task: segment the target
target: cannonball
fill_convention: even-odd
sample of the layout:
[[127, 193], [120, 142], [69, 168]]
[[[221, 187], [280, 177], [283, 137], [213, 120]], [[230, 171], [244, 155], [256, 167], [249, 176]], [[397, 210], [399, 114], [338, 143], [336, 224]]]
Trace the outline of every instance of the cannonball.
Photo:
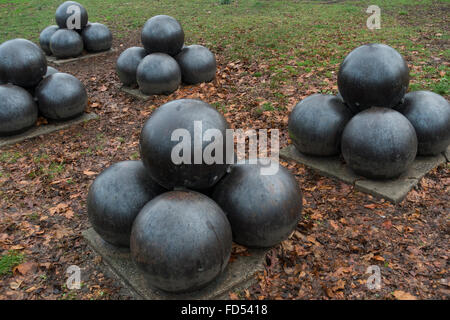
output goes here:
[[302, 206], [302, 193], [296, 180], [292, 174], [282, 166], [278, 165], [278, 171], [273, 173], [264, 175], [262, 170], [264, 166], [260, 163], [252, 164], [247, 161], [233, 165], [229, 174], [217, 184], [212, 197], [225, 212], [231, 225], [234, 242], [250, 247], [271, 247], [288, 238], [290, 234], [294, 231], [301, 216]]
[[[73, 1], [66, 1], [60, 5], [57, 9], [55, 14], [55, 18], [57, 25], [61, 28], [71, 29], [75, 29], [79, 30], [84, 28], [88, 22], [88, 15], [87, 11], [80, 3]], [[75, 14], [79, 12], [80, 16], [79, 17], [79, 21], [80, 25], [78, 27], [76, 24], [76, 19]], [[79, 6], [79, 11], [71, 8], [71, 6]]]
[[355, 49], [346, 56], [340, 67], [338, 74], [338, 87], [344, 101], [354, 108], [360, 111], [367, 109], [373, 106], [391, 108], [397, 105], [401, 100], [407, 91], [409, 83], [409, 70], [407, 65], [401, 54], [391, 47], [383, 44], [366, 44]]
[[36, 95], [40, 112], [45, 117], [54, 120], [67, 120], [75, 117], [83, 113], [87, 105], [88, 98], [86, 90], [83, 84], [77, 78], [70, 74], [58, 72], [46, 77], [39, 85], [36, 89]]
[[193, 191], [179, 190], [164, 193], [150, 201], [139, 213], [133, 225], [131, 234], [130, 249], [132, 258], [139, 268], [144, 271], [145, 279], [150, 286], [164, 291], [177, 293], [193, 291], [204, 287], [221, 274], [227, 265], [231, 253], [232, 243], [232, 234], [229, 222], [222, 210], [214, 201], [202, 194]]
[[112, 35], [108, 27], [103, 24], [97, 23], [89, 23], [82, 31], [81, 33], [85, 49], [90, 52], [97, 52], [106, 51], [110, 49], [112, 45]]
[[[168, 189], [176, 187], [186, 187], [192, 189], [206, 189], [212, 187], [226, 172], [231, 154], [227, 154], [226, 149], [227, 138], [226, 131], [229, 127], [224, 117], [214, 108], [208, 104], [199, 100], [185, 99], [179, 99], [167, 103], [156, 109], [144, 125], [140, 137], [140, 150], [141, 158], [153, 179]], [[207, 141], [205, 134], [214, 132], [213, 138]], [[224, 138], [218, 137], [219, 133]]]
[[444, 151], [450, 143], [450, 105], [446, 99], [435, 93], [428, 91], [415, 91], [405, 95], [404, 103], [395, 109], [402, 113], [411, 123], [415, 129], [418, 140], [418, 155], [436, 155]]
[[341, 146], [342, 154], [346, 162], [353, 171], [364, 177], [372, 179], [389, 179], [398, 177], [409, 168], [416, 156], [417, 150], [417, 138], [414, 128], [407, 118], [397, 111], [387, 108], [372, 107], [355, 115], [349, 122], [345, 128], [342, 137]]
[[23, 87], [29, 88], [37, 85], [41, 80], [45, 74], [47, 66], [47, 61], [43, 51], [34, 43], [28, 40], [19, 38], [19, 39], [8, 40], [0, 45], [0, 78], [6, 83], [11, 83]]
[[351, 119], [352, 115], [348, 108], [343, 103], [340, 99], [335, 96], [322, 94], [316, 94], [306, 98], [297, 104], [290, 115], [288, 125], [289, 135], [296, 148], [301, 152], [309, 155], [320, 156], [330, 156], [340, 154], [340, 144], [342, 133], [348, 121]]
[[49, 76], [55, 73], [60, 72], [58, 70], [50, 66], [48, 66], [47, 69], [47, 71], [45, 75], [44, 74], [44, 78]]
[[351, 113], [353, 115], [357, 114], [360, 111], [357, 109], [353, 106], [353, 107], [345, 102], [342, 96], [338, 90], [338, 92], [336, 96], [346, 107]]
[[136, 74], [137, 83], [138, 83], [140, 91], [147, 95], [160, 94], [169, 94], [177, 90], [181, 82], [181, 72], [178, 63], [170, 56], [164, 53], [153, 53], [142, 59], [138, 66]]
[[214, 54], [210, 50], [203, 46], [199, 45], [191, 45], [183, 48], [181, 51], [175, 58], [180, 67], [182, 76], [182, 81], [187, 84], [194, 84], [211, 81], [215, 78], [216, 70], [216, 60]]
[[60, 28], [56, 25], [53, 25], [46, 27], [40, 34], [39, 40], [40, 46], [44, 52], [48, 55], [49, 55], [53, 54], [50, 48], [50, 40], [51, 36]]
[[179, 53], [184, 43], [184, 33], [180, 23], [175, 18], [165, 15], [157, 15], [146, 21], [141, 33], [141, 40], [144, 47], [148, 53], [165, 53], [173, 56]]
[[120, 80], [125, 86], [131, 86], [137, 83], [136, 77], [137, 69], [138, 65], [147, 54], [144, 48], [138, 47], [130, 47], [121, 53], [117, 61], [116, 66], [116, 70]]
[[84, 47], [82, 38], [78, 33], [72, 30], [64, 29], [60, 29], [54, 33], [50, 39], [50, 48], [54, 56], [61, 59], [73, 57], [77, 57], [81, 55]]
[[106, 241], [114, 245], [128, 247], [130, 242], [130, 238], [132, 225], [136, 217], [145, 204], [166, 190], [151, 179], [141, 161], [123, 161], [112, 165], [102, 172], [95, 180], [89, 189], [87, 200], [88, 217], [95, 231]]
[[25, 131], [36, 123], [38, 113], [38, 109], [31, 95], [23, 88], [10, 84], [0, 85], [0, 136], [5, 136], [14, 135]]

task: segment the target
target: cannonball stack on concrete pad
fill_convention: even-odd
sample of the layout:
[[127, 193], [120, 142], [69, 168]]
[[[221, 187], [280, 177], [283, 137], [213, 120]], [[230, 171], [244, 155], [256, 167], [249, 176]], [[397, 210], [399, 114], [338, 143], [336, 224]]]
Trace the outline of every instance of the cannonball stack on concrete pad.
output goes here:
[[112, 45], [112, 35], [107, 26], [99, 23], [90, 23], [88, 20], [88, 14], [86, 9], [80, 3], [73, 1], [66, 1], [58, 7], [55, 14], [55, 18], [57, 25], [52, 25], [45, 28], [41, 33], [39, 39], [40, 46], [48, 56], [52, 55], [59, 59], [63, 59], [79, 57], [85, 51], [89, 53], [95, 53], [110, 50]]
[[169, 94], [177, 90], [181, 82], [191, 85], [211, 81], [215, 78], [216, 70], [216, 62], [214, 54], [204, 46], [198, 45], [184, 46], [185, 35], [182, 26], [175, 18], [165, 15], [158, 15], [149, 19], [145, 24], [141, 33], [141, 41], [144, 48], [136, 47], [129, 48], [122, 52], [117, 61], [116, 68], [120, 81], [127, 87], [138, 86], [140, 91], [146, 95]]
[[432, 92], [420, 91], [407, 93], [409, 82], [409, 69], [401, 54], [391, 47], [384, 44], [367, 44], [359, 47], [350, 52], [341, 64], [338, 75], [338, 96], [313, 95], [296, 104], [289, 118], [289, 132], [291, 140], [299, 152], [309, 155], [322, 157], [342, 154], [348, 166], [358, 175], [375, 180], [385, 180], [397, 178], [409, 169], [417, 155], [436, 155], [446, 150], [450, 142], [450, 105], [446, 99]]
[[[221, 133], [224, 140], [218, 148], [224, 148], [223, 157], [227, 159], [234, 155], [227, 155], [225, 130], [230, 127], [224, 117], [210, 105], [199, 100], [181, 99], [169, 102], [157, 108], [142, 128], [140, 139], [141, 161], [128, 161], [114, 164], [98, 176], [89, 189], [88, 200], [88, 215], [94, 229], [106, 241], [113, 245], [130, 247], [131, 258], [141, 271], [149, 287], [173, 293], [191, 292], [207, 286], [226, 269], [232, 249], [232, 241], [254, 248], [265, 248], [273, 246], [286, 239], [296, 229], [302, 210], [302, 193], [294, 176], [286, 169], [280, 166], [272, 175], [262, 175], [263, 163], [226, 164], [226, 161], [210, 162], [202, 158], [201, 163], [187, 160], [194, 160], [196, 151], [202, 154], [211, 146], [202, 137], [207, 132], [214, 130]], [[178, 150], [179, 141], [172, 141], [173, 130], [181, 130], [189, 136], [186, 150]], [[179, 163], [172, 158], [174, 153], [188, 156], [183, 162]], [[195, 122], [202, 122], [202, 129], [195, 129]]]
[[43, 51], [35, 44], [25, 39], [13, 39], [0, 44], [0, 84], [0, 121], [0, 136], [9, 136], [18, 134], [27, 130], [36, 123], [39, 110], [45, 118], [52, 120], [67, 120], [83, 113], [87, 105], [87, 94], [84, 86], [78, 79], [71, 75], [59, 72], [55, 69], [47, 66], [47, 62]]

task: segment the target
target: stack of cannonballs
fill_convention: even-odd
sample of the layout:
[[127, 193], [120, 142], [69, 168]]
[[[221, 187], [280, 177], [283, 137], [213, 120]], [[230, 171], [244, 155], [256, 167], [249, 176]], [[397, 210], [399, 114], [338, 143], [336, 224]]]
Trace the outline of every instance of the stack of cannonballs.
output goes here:
[[125, 50], [118, 58], [116, 68], [119, 77], [124, 86], [130, 87], [138, 85], [140, 91], [147, 95], [169, 94], [177, 90], [181, 82], [189, 85], [212, 81], [215, 77], [216, 71], [216, 62], [214, 54], [204, 46], [196, 45], [184, 46], [184, 32], [181, 25], [175, 18], [165, 15], [159, 15], [151, 18], [146, 22], [142, 30], [141, 37], [143, 47], [132, 47]]
[[51, 67], [47, 67], [47, 62], [44, 53], [36, 44], [24, 39], [13, 39], [0, 44], [0, 136], [9, 136], [24, 132], [35, 124], [39, 114], [50, 120], [67, 120], [83, 113], [87, 104], [87, 95], [84, 85], [75, 77], [66, 73], [61, 73]]
[[[225, 137], [228, 124], [223, 116], [210, 105], [199, 100], [182, 99], [169, 102], [158, 108], [146, 122], [140, 135], [140, 152], [142, 161], [125, 161], [114, 164], [101, 173], [90, 187], [87, 202], [89, 219], [96, 232], [107, 242], [117, 246], [130, 247], [132, 260], [143, 270], [149, 286], [169, 292], [186, 292], [202, 288], [219, 276], [229, 261], [233, 241], [249, 247], [270, 247], [287, 238], [296, 227], [302, 210], [302, 193], [294, 177], [282, 165], [274, 175], [261, 175], [263, 163], [252, 164], [242, 163], [230, 166], [219, 160], [211, 163], [204, 159], [196, 160], [197, 156], [202, 154], [212, 147], [203, 137], [213, 130]], [[179, 132], [185, 132], [187, 149], [180, 150], [177, 146], [181, 141], [172, 137]], [[201, 130], [195, 129], [194, 121], [201, 121]], [[219, 145], [215, 153], [230, 157], [221, 152], [223, 146]], [[173, 158], [183, 157], [184, 164]], [[227, 141], [223, 141], [224, 150]]]
[[450, 142], [450, 106], [447, 100], [439, 95], [428, 91], [419, 91], [407, 93], [409, 82], [409, 72], [408, 67], [402, 56], [392, 47], [382, 44], [367, 44], [354, 49], [344, 60], [339, 69], [338, 78], [339, 96], [316, 94], [305, 99], [297, 104], [290, 115], [289, 124], [289, 136], [300, 153], [316, 156], [329, 156], [338, 155], [341, 151], [347, 165], [357, 174], [372, 179], [392, 179], [398, 177], [410, 167], [417, 155], [435, 155], [445, 151]]
[[57, 25], [52, 25], [45, 28], [40, 34], [39, 41], [41, 47], [48, 56], [52, 55], [58, 58], [62, 59], [80, 56], [84, 49], [88, 52], [92, 53], [106, 51], [110, 49], [112, 45], [112, 35], [107, 26], [99, 23], [92, 23], [88, 22], [88, 14], [85, 8], [77, 2], [73, 1], [66, 1], [57, 8], [55, 18]]

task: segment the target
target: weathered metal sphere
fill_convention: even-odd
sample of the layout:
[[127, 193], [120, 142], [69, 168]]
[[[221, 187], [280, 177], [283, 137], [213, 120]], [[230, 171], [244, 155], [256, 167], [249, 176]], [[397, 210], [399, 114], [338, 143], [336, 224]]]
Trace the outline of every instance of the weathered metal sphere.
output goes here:
[[103, 24], [97, 23], [89, 23], [82, 31], [81, 33], [85, 49], [89, 52], [97, 52], [106, 51], [110, 49], [112, 45], [112, 34], [107, 26]]
[[[88, 15], [87, 11], [80, 3], [73, 1], [66, 1], [59, 6], [56, 11], [55, 15], [55, 19], [58, 26], [62, 28], [72, 29], [71, 24], [75, 21], [74, 18], [75, 11], [69, 8], [74, 5], [79, 7], [80, 19], [80, 27], [75, 26], [73, 29], [81, 29], [85, 27], [88, 22]], [[69, 17], [72, 23], [68, 23]]]
[[353, 171], [362, 176], [372, 179], [389, 179], [398, 177], [409, 168], [416, 156], [417, 150], [417, 138], [414, 128], [407, 118], [400, 113], [392, 109], [374, 107], [357, 114], [350, 120], [343, 132], [341, 146], [343, 156], [346, 162]]
[[0, 45], [0, 78], [6, 83], [11, 83], [19, 86], [28, 88], [36, 86], [41, 80], [45, 74], [47, 67], [47, 62], [44, 53], [37, 45], [26, 39], [13, 39], [5, 42]]
[[48, 66], [47, 69], [47, 71], [45, 75], [44, 74], [44, 78], [49, 76], [55, 73], [56, 73], [60, 72], [56, 69], [50, 66]]
[[157, 15], [146, 21], [141, 33], [141, 40], [144, 47], [148, 53], [165, 53], [173, 56], [179, 53], [184, 43], [184, 33], [180, 23], [175, 18], [165, 15]]
[[50, 47], [50, 40], [51, 36], [60, 28], [56, 25], [52, 25], [47, 27], [40, 33], [39, 41], [41, 49], [46, 53], [44, 54], [51, 55], [52, 53]]
[[[214, 108], [208, 104], [199, 100], [181, 99], [169, 102], [155, 110], [142, 129], [140, 139], [140, 150], [141, 158], [154, 180], [168, 189], [181, 186], [193, 189], [206, 189], [213, 186], [226, 172], [228, 167], [226, 159], [230, 155], [226, 155], [226, 131], [229, 127], [224, 117]], [[212, 142], [203, 140], [205, 133], [210, 129], [217, 129], [223, 136], [223, 146], [219, 142], [216, 154], [218, 159], [206, 160], [203, 156], [209, 149], [205, 150]], [[175, 130], [180, 131], [190, 135], [190, 137], [177, 136]], [[190, 144], [183, 151], [175, 146], [184, 145], [187, 140]], [[182, 158], [173, 160], [172, 153], [177, 157], [182, 153]], [[223, 157], [219, 155], [219, 150], [223, 152]], [[201, 157], [196, 165], [196, 157]], [[195, 129], [196, 124], [202, 126]], [[180, 163], [185, 160], [190, 163]], [[172, 142], [172, 133], [175, 137]]]
[[222, 210], [214, 201], [202, 194], [191, 191], [171, 191], [158, 196], [148, 203], [141, 211], [134, 222], [131, 235], [130, 248], [133, 261], [144, 271], [145, 278], [150, 286], [166, 291], [179, 293], [197, 290], [207, 285], [223, 272], [229, 260], [232, 246], [232, 234], [229, 222]]
[[0, 85], [0, 136], [5, 136], [14, 135], [25, 131], [34, 125], [37, 119], [38, 113], [38, 109], [31, 95], [23, 88], [10, 84]]
[[308, 97], [297, 104], [290, 115], [288, 127], [290, 137], [295, 146], [300, 152], [311, 155], [320, 156], [330, 156], [340, 154], [340, 144], [342, 133], [347, 123], [352, 117], [350, 110], [346, 107], [340, 99], [331, 95], [317, 94]]
[[401, 100], [407, 91], [409, 83], [409, 69], [404, 59], [396, 50], [389, 46], [382, 44], [368, 44], [359, 47], [350, 52], [344, 60], [340, 67], [338, 74], [338, 87], [344, 101], [352, 107], [361, 111], [374, 106], [391, 108], [397, 105]]
[[54, 56], [61, 59], [73, 57], [77, 57], [82, 54], [84, 46], [83, 45], [83, 41], [81, 37], [77, 32], [73, 30], [64, 29], [60, 29], [51, 36], [50, 41], [50, 48]]
[[89, 220], [96, 232], [106, 241], [114, 245], [128, 247], [130, 242], [130, 238], [132, 225], [136, 217], [145, 204], [166, 190], [151, 179], [141, 161], [123, 161], [112, 165], [105, 170], [98, 176], [90, 187], [87, 199], [87, 207]]
[[301, 216], [302, 206], [302, 193], [294, 176], [280, 164], [277, 173], [269, 175], [261, 174], [263, 166], [259, 164], [240, 163], [233, 166], [230, 173], [219, 182], [215, 188], [213, 198], [225, 212], [230, 222], [235, 242], [248, 247], [271, 247], [286, 239], [294, 231]]
[[165, 94], [169, 94], [177, 90], [181, 82], [181, 72], [179, 66], [174, 58], [164, 53], [154, 53], [145, 57], [138, 66], [136, 74], [137, 83], [138, 83], [140, 91], [148, 95]]
[[445, 151], [450, 142], [450, 105], [446, 99], [435, 93], [428, 91], [415, 91], [405, 95], [404, 103], [397, 107], [397, 110], [403, 114], [411, 123], [415, 129], [418, 140], [418, 155], [435, 155]]
[[142, 60], [147, 54], [144, 48], [138, 47], [130, 47], [121, 53], [117, 61], [116, 66], [116, 70], [120, 80], [125, 86], [131, 86], [137, 84], [136, 75], [138, 66]]
[[191, 45], [183, 48], [181, 51], [175, 58], [180, 67], [182, 76], [182, 81], [187, 84], [194, 84], [211, 81], [215, 78], [216, 72], [216, 60], [214, 54], [210, 50], [203, 46], [199, 45]]
[[39, 85], [36, 89], [36, 96], [41, 114], [47, 118], [54, 120], [67, 120], [75, 117], [83, 113], [87, 105], [88, 98], [85, 87], [77, 78], [70, 74], [58, 72], [46, 77]]

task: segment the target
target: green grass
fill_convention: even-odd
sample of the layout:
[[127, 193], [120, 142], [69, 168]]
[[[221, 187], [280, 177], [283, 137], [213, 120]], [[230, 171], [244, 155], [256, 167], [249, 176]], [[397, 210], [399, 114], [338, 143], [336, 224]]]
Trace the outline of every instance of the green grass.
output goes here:
[[0, 154], [0, 163], [6, 163], [11, 164], [16, 163], [18, 159], [19, 159], [23, 156], [21, 153], [17, 152], [11, 153], [13, 152], [3, 152], [1, 153]]
[[[311, 72], [318, 77], [330, 77], [330, 71], [337, 71], [342, 60], [353, 48], [367, 43], [378, 42], [390, 45], [406, 57], [410, 64], [421, 68], [414, 70], [415, 80], [421, 88], [448, 95], [448, 79], [439, 75], [437, 71], [421, 67], [434, 64], [433, 57], [447, 62], [450, 58], [450, 52], [445, 45], [424, 45], [449, 39], [446, 14], [427, 14], [440, 11], [431, 5], [448, 6], [448, 0], [437, 1], [427, 0], [378, 0], [371, 4], [377, 4], [381, 9], [381, 30], [370, 31], [366, 28], [368, 2], [352, 1], [323, 4], [313, 1], [251, 0], [232, 1], [218, 0], [162, 0], [158, 1], [136, 0], [129, 2], [118, 0], [91, 0], [81, 1], [89, 12], [89, 20], [107, 24], [112, 30], [115, 38], [127, 40], [132, 32], [138, 34], [147, 19], [158, 14], [168, 14], [178, 19], [184, 27], [187, 44], [200, 43], [225, 56], [228, 61], [240, 60], [247, 62], [264, 63], [268, 68], [253, 71], [254, 78], [271, 75], [267, 87], [277, 90], [283, 85], [296, 84], [298, 76]], [[54, 13], [61, 0], [14, 0], [0, 3], [0, 42], [19, 36], [37, 42], [41, 30], [54, 23]], [[445, 73], [449, 74], [449, 68], [439, 63]]]
[[0, 275], [7, 275], [12, 274], [12, 269], [16, 266], [20, 264], [21, 264], [24, 259], [24, 254], [18, 252], [14, 250], [10, 250], [7, 254], [2, 255], [0, 258]]

